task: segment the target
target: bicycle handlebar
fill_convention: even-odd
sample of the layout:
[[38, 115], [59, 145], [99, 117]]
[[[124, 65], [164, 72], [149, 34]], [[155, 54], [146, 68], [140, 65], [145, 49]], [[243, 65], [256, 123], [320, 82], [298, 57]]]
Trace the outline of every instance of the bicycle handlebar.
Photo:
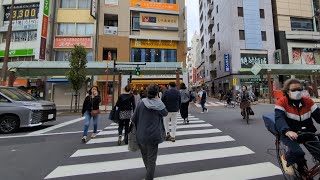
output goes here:
[[300, 130], [297, 134], [299, 135], [297, 136], [307, 135], [311, 135], [320, 137], [320, 133], [304, 132], [300, 132]]

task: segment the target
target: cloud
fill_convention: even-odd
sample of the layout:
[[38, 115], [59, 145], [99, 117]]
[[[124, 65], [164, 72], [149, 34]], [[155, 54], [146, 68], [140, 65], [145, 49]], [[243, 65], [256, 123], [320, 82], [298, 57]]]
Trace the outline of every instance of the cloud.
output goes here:
[[187, 16], [187, 22], [188, 40], [188, 44], [190, 44], [191, 39], [195, 31], [197, 31], [199, 34], [200, 29], [199, 18], [199, 0], [186, 0]]

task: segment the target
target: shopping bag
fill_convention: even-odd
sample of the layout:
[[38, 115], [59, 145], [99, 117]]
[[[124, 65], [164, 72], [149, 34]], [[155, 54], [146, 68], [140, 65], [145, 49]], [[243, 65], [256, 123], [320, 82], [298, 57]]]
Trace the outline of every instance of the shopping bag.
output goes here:
[[130, 128], [129, 127], [130, 131], [128, 135], [128, 150], [132, 152], [136, 152], [136, 151], [140, 150], [137, 140], [136, 135], [136, 127], [134, 123], [132, 122], [131, 121]]

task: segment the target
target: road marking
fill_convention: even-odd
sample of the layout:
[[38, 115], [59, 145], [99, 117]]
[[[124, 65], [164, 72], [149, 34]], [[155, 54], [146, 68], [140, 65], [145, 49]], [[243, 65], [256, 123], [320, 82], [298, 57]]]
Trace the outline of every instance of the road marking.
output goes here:
[[[205, 130], [197, 130], [183, 131], [179, 131], [175, 134], [178, 136], [188, 135], [205, 134], [220, 133], [222, 132], [218, 129], [207, 129]], [[100, 138], [92, 139], [88, 142], [86, 143], [89, 144], [106, 143], [109, 142], [116, 142], [118, 139], [118, 137], [109, 137], [107, 138]]]
[[[205, 121], [201, 120], [189, 120], [189, 124], [201, 123], [205, 123]], [[112, 125], [105, 128], [103, 128], [107, 130], [108, 129], [117, 129], [118, 127], [117, 123], [116, 125]], [[185, 123], [182, 121], [178, 121], [178, 125], [181, 125]]]
[[79, 118], [72, 120], [62, 123], [60, 123], [60, 124], [49, 127], [42, 130], [36, 131], [28, 134], [31, 135], [37, 135], [46, 133], [62, 127], [78, 122], [84, 120], [84, 117], [80, 117], [82, 118]]
[[[72, 165], [62, 166], [58, 167], [47, 176], [44, 179], [48, 179], [81, 175], [110, 172], [125, 170], [141, 168], [145, 168], [143, 162], [141, 158], [134, 158], [132, 159], [110, 161]], [[205, 160], [238, 156], [253, 154], [255, 153], [246, 147], [241, 146], [239, 147], [227, 148], [210, 150], [198, 151], [193, 152], [179, 153], [166, 155], [162, 155], [158, 156], [157, 165], [163, 165], [190, 162]]]
[[[192, 124], [188, 125], [183, 125], [177, 126], [177, 129], [181, 129], [194, 128], [208, 127], [212, 127], [212, 125], [210, 124]], [[105, 135], [118, 134], [118, 130], [111, 130], [109, 131], [103, 131], [97, 134], [98, 135]]]
[[[59, 135], [74, 134], [83, 133], [83, 131], [74, 131], [72, 132], [64, 132], [54, 133], [38, 134], [31, 135], [29, 134], [22, 135], [10, 136], [4, 136], [0, 137], [0, 139], [4, 139], [17, 138], [34, 137], [46, 136]], [[103, 130], [98, 130], [98, 132], [102, 131]], [[91, 131], [88, 132], [91, 133], [92, 133], [92, 129]]]
[[[170, 142], [166, 142], [159, 144], [159, 148], [169, 148], [173, 147], [190, 146], [194, 145], [207, 144], [218, 143], [234, 141], [234, 139], [229, 136], [216, 136], [214, 137], [197, 138], [191, 139], [187, 139], [179, 140], [174, 143]], [[129, 152], [127, 146], [116, 146], [114, 147], [102, 147], [98, 148], [84, 149], [78, 150], [70, 157], [76, 157], [89, 156], [107, 154], [112, 154], [116, 153]]]
[[208, 179], [229, 180], [241, 180], [256, 179], [280, 175], [282, 174], [282, 171], [276, 166], [269, 162], [264, 162], [266, 163], [262, 163], [240, 166], [233, 167], [218, 169], [189, 173], [170, 176], [155, 178], [155, 180], [185, 180], [204, 179]]
[[[199, 120], [199, 118], [189, 118], [189, 121]], [[111, 123], [110, 126], [118, 126], [118, 124], [116, 123]], [[181, 118], [177, 118], [178, 123], [179, 121], [182, 122], [183, 122], [183, 119]]]

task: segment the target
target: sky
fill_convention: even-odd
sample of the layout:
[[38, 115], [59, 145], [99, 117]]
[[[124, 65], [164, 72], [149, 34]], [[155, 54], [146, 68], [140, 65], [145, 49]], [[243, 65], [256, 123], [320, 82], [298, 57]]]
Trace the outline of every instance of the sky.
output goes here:
[[196, 30], [199, 34], [200, 25], [199, 24], [199, 0], [185, 0], [187, 8], [187, 20], [188, 38], [188, 45], [190, 45], [191, 40], [194, 33]]

